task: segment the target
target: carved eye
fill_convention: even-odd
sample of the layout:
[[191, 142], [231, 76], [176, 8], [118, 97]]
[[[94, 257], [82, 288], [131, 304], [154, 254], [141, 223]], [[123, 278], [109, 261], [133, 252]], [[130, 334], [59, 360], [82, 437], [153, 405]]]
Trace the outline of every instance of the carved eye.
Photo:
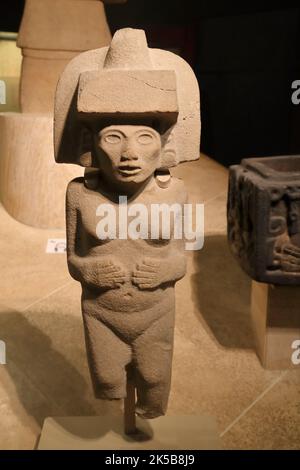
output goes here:
[[104, 141], [111, 144], [116, 144], [120, 142], [121, 140], [121, 136], [118, 134], [113, 133], [109, 134], [106, 134], [104, 137]]
[[153, 138], [152, 134], [144, 133], [142, 134], [140, 134], [137, 139], [138, 143], [145, 145], [152, 143], [153, 139]]

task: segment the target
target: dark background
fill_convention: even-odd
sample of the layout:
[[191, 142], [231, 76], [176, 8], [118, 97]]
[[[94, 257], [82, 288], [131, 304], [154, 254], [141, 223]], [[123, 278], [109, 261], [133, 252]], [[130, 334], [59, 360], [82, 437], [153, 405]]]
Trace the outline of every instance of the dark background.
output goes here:
[[[291, 85], [294, 80], [300, 79], [300, 7], [294, 7], [292, 2], [274, 2], [255, 1], [233, 2], [222, 0], [128, 0], [128, 4], [105, 6], [112, 33], [119, 28], [127, 26], [145, 28], [150, 47], [167, 48], [179, 53], [188, 61], [195, 71], [200, 85], [202, 127], [201, 150], [225, 165], [236, 163], [246, 156], [261, 156], [300, 153], [300, 106], [293, 105], [291, 101]], [[18, 31], [25, 0], [1, 0], [0, 31]]]

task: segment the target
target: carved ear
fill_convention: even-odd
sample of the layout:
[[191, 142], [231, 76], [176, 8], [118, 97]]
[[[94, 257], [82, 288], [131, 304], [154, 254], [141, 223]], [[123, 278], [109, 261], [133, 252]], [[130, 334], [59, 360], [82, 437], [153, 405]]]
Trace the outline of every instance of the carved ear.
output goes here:
[[160, 168], [167, 168], [175, 166], [178, 164], [177, 160], [176, 153], [175, 149], [164, 149], [162, 152], [161, 159], [161, 163]]
[[79, 162], [81, 166], [86, 167], [92, 167], [92, 158], [91, 153], [84, 153], [86, 154], [82, 154], [79, 158]]
[[93, 165], [92, 149], [93, 147], [92, 136], [92, 132], [89, 128], [85, 127], [82, 127], [81, 130], [80, 135], [79, 156], [79, 164], [85, 167], [92, 167]]
[[161, 157], [161, 161], [160, 168], [162, 169], [172, 167], [177, 165], [178, 161], [176, 149], [176, 144], [174, 132], [170, 131], [172, 132], [167, 132], [163, 137], [163, 138], [165, 142], [162, 148]]

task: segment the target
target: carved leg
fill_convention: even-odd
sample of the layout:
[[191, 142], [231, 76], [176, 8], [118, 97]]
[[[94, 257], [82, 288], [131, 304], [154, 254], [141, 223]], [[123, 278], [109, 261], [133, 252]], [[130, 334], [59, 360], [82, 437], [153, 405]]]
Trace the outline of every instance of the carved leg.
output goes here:
[[170, 388], [173, 347], [174, 317], [174, 308], [158, 320], [153, 323], [144, 333], [137, 338], [133, 344], [134, 363], [136, 375], [137, 395], [136, 413], [148, 419], [157, 417], [164, 414], [166, 410]]
[[86, 344], [89, 366], [94, 388], [95, 396], [102, 399], [120, 399], [126, 397], [126, 367], [131, 361], [132, 357], [130, 347], [125, 343], [108, 327], [99, 320], [89, 315], [85, 312], [83, 316], [85, 331]]

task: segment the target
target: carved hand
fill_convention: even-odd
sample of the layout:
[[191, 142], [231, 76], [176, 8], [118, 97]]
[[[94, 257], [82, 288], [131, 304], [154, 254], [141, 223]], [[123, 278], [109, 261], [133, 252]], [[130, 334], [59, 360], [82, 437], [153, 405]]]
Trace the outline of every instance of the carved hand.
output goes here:
[[105, 258], [105, 259], [97, 261], [91, 269], [95, 269], [95, 273], [96, 283], [97, 287], [104, 288], [114, 289], [120, 287], [127, 280], [127, 276], [125, 270], [112, 259], [114, 258]]
[[164, 266], [160, 260], [156, 258], [152, 258], [146, 257], [142, 261], [136, 268], [133, 272], [132, 280], [133, 284], [137, 285], [141, 289], [149, 289], [157, 287], [165, 281], [164, 276], [165, 272]]
[[89, 259], [76, 256], [72, 256], [68, 258], [69, 270], [73, 278], [86, 285], [98, 288], [115, 289], [128, 280], [128, 275], [117, 262], [111, 256], [98, 259], [95, 258]]

